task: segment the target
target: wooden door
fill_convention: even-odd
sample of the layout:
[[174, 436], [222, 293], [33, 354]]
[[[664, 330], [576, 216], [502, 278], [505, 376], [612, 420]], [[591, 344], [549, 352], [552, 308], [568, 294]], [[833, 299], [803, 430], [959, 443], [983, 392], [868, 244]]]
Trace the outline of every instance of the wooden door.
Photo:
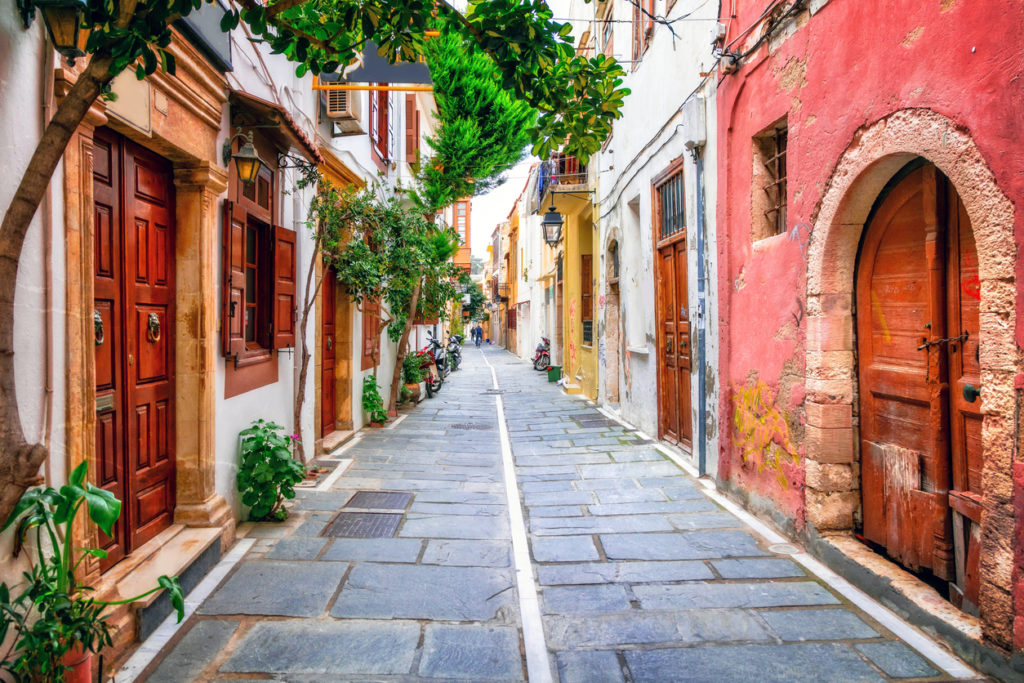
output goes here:
[[[977, 260], [973, 237], [963, 205], [946, 179], [931, 165], [918, 166], [894, 183], [873, 214], [863, 243], [857, 277], [858, 345], [861, 415], [863, 533], [866, 539], [880, 545], [904, 566], [946, 579], [965, 596], [968, 609], [977, 597], [977, 582], [971, 590], [969, 575], [977, 576], [977, 525], [980, 521], [981, 421], [980, 400], [967, 389], [979, 386]], [[961, 536], [954, 539], [954, 517]]]
[[656, 183], [654, 194], [654, 221], [656, 245], [656, 308], [658, 332], [658, 379], [659, 437], [689, 447], [692, 443], [691, 398], [691, 358], [687, 260], [683, 178], [679, 164], [673, 166], [665, 180]]
[[94, 159], [94, 185], [96, 218], [94, 272], [95, 302], [96, 322], [97, 482], [122, 500], [122, 513], [113, 538], [104, 540], [109, 556], [101, 565], [105, 569], [167, 527], [172, 521], [175, 498], [173, 383], [174, 373], [174, 259], [173, 188], [169, 162], [109, 131], [97, 131]]
[[327, 269], [321, 288], [322, 296], [321, 335], [321, 436], [325, 437], [336, 430], [335, 372], [336, 344], [335, 314], [337, 281], [333, 270]]

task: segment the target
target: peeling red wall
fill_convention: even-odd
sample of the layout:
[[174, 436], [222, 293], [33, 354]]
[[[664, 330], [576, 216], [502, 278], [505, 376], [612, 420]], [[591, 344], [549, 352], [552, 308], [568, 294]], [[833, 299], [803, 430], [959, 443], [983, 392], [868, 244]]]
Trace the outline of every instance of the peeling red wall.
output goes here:
[[[856, 130], [901, 109], [926, 108], [945, 116], [969, 132], [1001, 189], [1015, 206], [1017, 310], [1024, 311], [1024, 212], [1019, 209], [1024, 198], [1024, 60], [1020, 59], [1024, 17], [1019, 0], [936, 0], [855, 2], [831, 0], [770, 54], [766, 47], [742, 61], [737, 73], [718, 76], [719, 183], [717, 212], [720, 322], [721, 422], [733, 426], [737, 392], [761, 382], [775, 394], [777, 410], [786, 415], [794, 443], [802, 454], [804, 339], [806, 245], [823, 190], [840, 156], [855, 142]], [[788, 117], [788, 230], [792, 234], [751, 241], [753, 136], [784, 116]], [[804, 516], [803, 479], [793, 470], [783, 483], [772, 468], [758, 468], [744, 461], [744, 437], [735, 430], [721, 442], [720, 477], [748, 491], [770, 498], [781, 512], [801, 524]], [[765, 8], [765, 0], [724, 0], [721, 21], [728, 26], [727, 44], [758, 20]], [[1016, 320], [1017, 345], [1024, 346], [1024, 314]]]

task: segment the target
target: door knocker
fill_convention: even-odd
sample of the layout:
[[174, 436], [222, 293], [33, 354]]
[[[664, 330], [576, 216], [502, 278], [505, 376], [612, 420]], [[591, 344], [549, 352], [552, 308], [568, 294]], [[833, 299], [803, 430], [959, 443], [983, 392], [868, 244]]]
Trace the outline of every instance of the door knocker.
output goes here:
[[94, 341], [96, 346], [102, 345], [105, 340], [103, 321], [101, 314], [98, 310], [94, 310]]
[[152, 312], [148, 314], [147, 323], [147, 340], [151, 343], [158, 343], [161, 337], [161, 327], [160, 320], [157, 314]]

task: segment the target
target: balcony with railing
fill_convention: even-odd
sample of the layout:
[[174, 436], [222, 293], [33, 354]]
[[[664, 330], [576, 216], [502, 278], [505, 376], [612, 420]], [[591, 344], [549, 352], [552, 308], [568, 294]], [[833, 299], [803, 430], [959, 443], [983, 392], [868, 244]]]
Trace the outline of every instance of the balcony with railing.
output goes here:
[[587, 165], [582, 163], [575, 157], [571, 155], [558, 153], [552, 155], [548, 161], [542, 162], [539, 169], [538, 184], [538, 199], [540, 207], [544, 207], [551, 203], [550, 199], [545, 194], [554, 189], [565, 191], [577, 191], [586, 189], [589, 182]]

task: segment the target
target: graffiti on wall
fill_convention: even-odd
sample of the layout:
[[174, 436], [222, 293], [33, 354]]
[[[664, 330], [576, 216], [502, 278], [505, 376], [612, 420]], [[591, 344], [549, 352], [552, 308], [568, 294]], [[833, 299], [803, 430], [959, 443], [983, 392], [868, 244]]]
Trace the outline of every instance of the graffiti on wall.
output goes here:
[[568, 317], [569, 323], [569, 329], [568, 340], [570, 367], [574, 369], [578, 367], [577, 358], [576, 333], [576, 299], [571, 299], [569, 303]]
[[760, 472], [771, 469], [783, 487], [789, 486], [783, 466], [784, 463], [799, 464], [799, 454], [791, 441], [787, 415], [775, 405], [776, 395], [765, 382], [759, 379], [752, 384], [733, 388], [733, 443], [740, 448], [743, 462]]

